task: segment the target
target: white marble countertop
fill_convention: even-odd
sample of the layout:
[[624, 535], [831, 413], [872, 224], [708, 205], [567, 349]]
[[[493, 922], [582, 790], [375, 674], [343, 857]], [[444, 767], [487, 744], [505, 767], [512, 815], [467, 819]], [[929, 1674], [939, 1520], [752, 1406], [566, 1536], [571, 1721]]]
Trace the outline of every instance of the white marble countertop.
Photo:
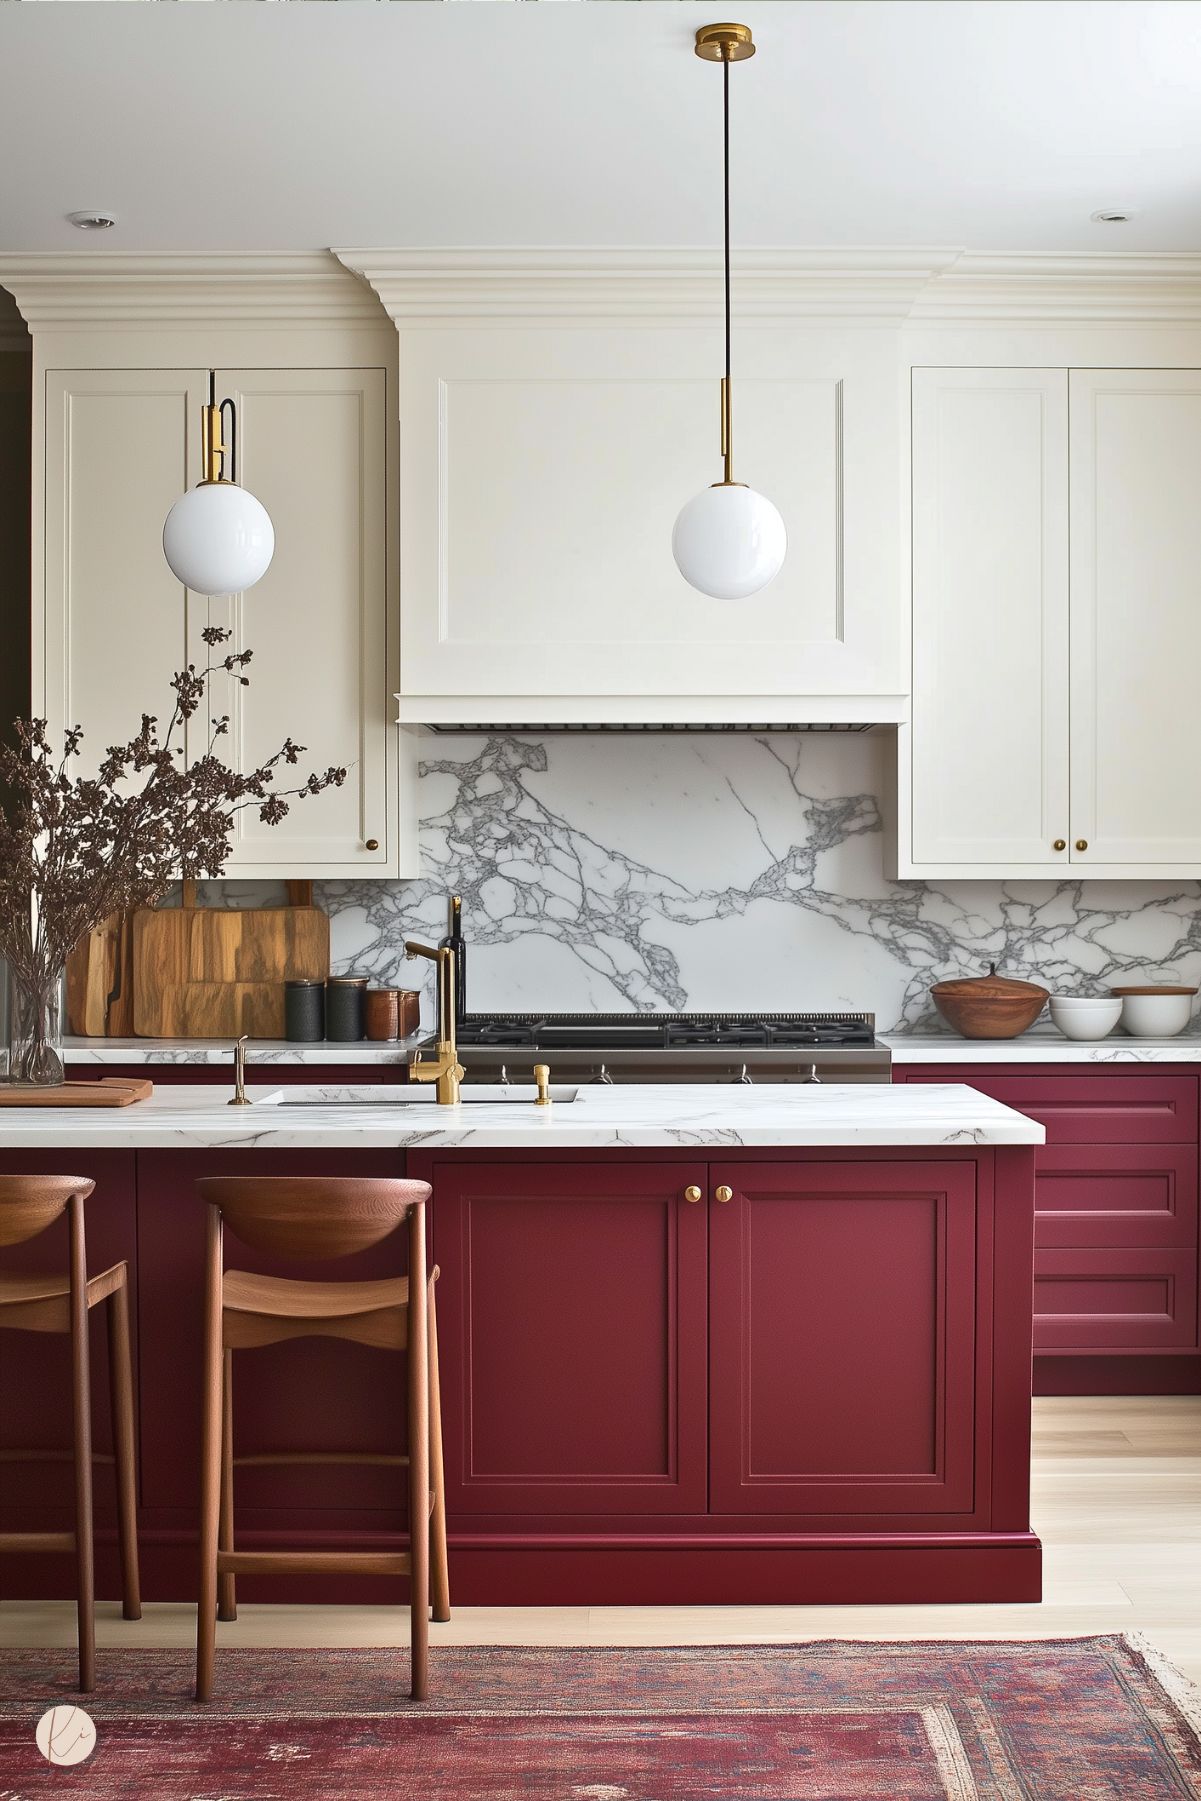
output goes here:
[[[1072, 1064], [1118, 1062], [1201, 1063], [1201, 1033], [1192, 1033], [1170, 1038], [1135, 1038], [1118, 1031], [1096, 1042], [1070, 1042], [1052, 1026], [1043, 1023], [1014, 1040], [965, 1039], [948, 1033], [880, 1034], [880, 1042], [888, 1046], [895, 1064], [1064, 1062]], [[112, 1065], [231, 1065], [231, 1045], [226, 1040], [157, 1040], [141, 1038], [86, 1039], [68, 1038], [65, 1042], [67, 1061], [74, 1067]], [[248, 1048], [248, 1066], [263, 1064], [355, 1067], [405, 1064], [411, 1059], [418, 1037], [390, 1043], [325, 1041], [307, 1044], [278, 1041], [252, 1041]]]
[[916, 1146], [1041, 1144], [1046, 1140], [1043, 1126], [963, 1085], [584, 1086], [574, 1091], [579, 1097], [539, 1108], [532, 1101], [465, 1103], [455, 1109], [397, 1100], [395, 1091], [331, 1087], [249, 1088], [253, 1107], [230, 1108], [224, 1092], [209, 1085], [166, 1084], [147, 1100], [124, 1108], [0, 1109], [0, 1148], [311, 1148], [505, 1148], [524, 1149], [725, 1146]]
[[1138, 1038], [1116, 1030], [1101, 1041], [1069, 1041], [1051, 1025], [1036, 1026], [1015, 1039], [998, 1040], [969, 1039], [943, 1033], [919, 1034], [881, 1034], [880, 1041], [891, 1049], [893, 1064], [1011, 1064], [1057, 1062], [1072, 1064], [1125, 1063], [1201, 1063], [1201, 1035], [1191, 1033], [1165, 1038]]
[[[232, 1065], [232, 1043], [227, 1039], [78, 1038], [68, 1036], [64, 1041], [66, 1059], [72, 1066], [149, 1064], [174, 1065]], [[407, 1064], [423, 1035], [390, 1042], [360, 1042], [320, 1041], [312, 1043], [252, 1039], [248, 1045], [248, 1066], [263, 1063], [322, 1066]]]

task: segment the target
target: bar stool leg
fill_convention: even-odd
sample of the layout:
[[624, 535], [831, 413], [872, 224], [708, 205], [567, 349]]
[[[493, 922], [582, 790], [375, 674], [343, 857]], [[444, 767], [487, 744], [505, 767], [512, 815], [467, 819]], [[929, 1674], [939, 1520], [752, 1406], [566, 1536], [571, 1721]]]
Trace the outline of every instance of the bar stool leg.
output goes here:
[[447, 1543], [446, 1509], [436, 1308], [436, 1284], [439, 1272], [435, 1265], [429, 1286], [428, 1313], [430, 1420], [430, 1455], [434, 1502], [430, 1523], [431, 1539], [431, 1590], [433, 1619], [440, 1624], [451, 1619]]
[[220, 1211], [210, 1203], [208, 1217], [205, 1292], [205, 1331], [203, 1377], [200, 1521], [200, 1562], [198, 1594], [196, 1700], [204, 1703], [212, 1698], [217, 1608], [217, 1562], [221, 1475], [222, 1391], [222, 1229]]
[[80, 1692], [90, 1693], [95, 1685], [93, 1516], [92, 1511], [92, 1458], [86, 1257], [82, 1204], [74, 1195], [69, 1202], [70, 1264], [70, 1328], [72, 1363], [73, 1441], [75, 1472], [75, 1543], [77, 1570], [77, 1619]]
[[430, 1516], [429, 1472], [430, 1452], [430, 1399], [428, 1353], [428, 1315], [424, 1207], [418, 1204], [409, 1208], [408, 1438], [411, 1642], [411, 1697], [423, 1701], [428, 1695]]
[[123, 1608], [125, 1620], [141, 1619], [141, 1608], [136, 1509], [136, 1463], [130, 1339], [128, 1288], [124, 1281], [108, 1298], [106, 1310], [109, 1368], [110, 1398], [113, 1430]]
[[[234, 1548], [233, 1515], [232, 1368], [232, 1350], [227, 1348], [224, 1353], [222, 1408], [221, 1488], [218, 1545], [220, 1550], [232, 1552]], [[218, 1575], [218, 1619], [226, 1623], [237, 1619], [236, 1596], [236, 1578], [231, 1572]]]

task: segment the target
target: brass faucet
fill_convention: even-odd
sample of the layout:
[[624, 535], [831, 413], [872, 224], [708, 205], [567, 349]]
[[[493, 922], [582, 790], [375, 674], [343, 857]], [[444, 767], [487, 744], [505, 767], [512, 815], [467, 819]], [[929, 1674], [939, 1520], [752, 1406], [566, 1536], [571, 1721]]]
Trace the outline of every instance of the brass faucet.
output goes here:
[[436, 1082], [436, 1102], [441, 1105], [454, 1105], [460, 1101], [460, 1086], [465, 1072], [458, 1060], [456, 1033], [456, 966], [454, 949], [446, 944], [435, 948], [412, 941], [405, 941], [405, 959], [422, 956], [436, 964], [438, 1031], [435, 1059], [427, 1062], [417, 1050], [408, 1068], [409, 1082]]

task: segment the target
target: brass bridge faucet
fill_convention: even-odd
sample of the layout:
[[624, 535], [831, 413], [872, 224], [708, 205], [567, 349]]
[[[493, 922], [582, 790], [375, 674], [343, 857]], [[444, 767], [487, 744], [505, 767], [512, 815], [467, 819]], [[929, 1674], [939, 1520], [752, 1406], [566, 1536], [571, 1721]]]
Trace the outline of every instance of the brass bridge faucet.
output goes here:
[[456, 974], [455, 951], [449, 946], [430, 947], [414, 941], [405, 941], [405, 959], [421, 956], [435, 962], [437, 974], [437, 998], [438, 1032], [435, 1058], [425, 1062], [420, 1051], [415, 1053], [408, 1070], [410, 1082], [436, 1083], [436, 1102], [441, 1105], [454, 1105], [460, 1101], [460, 1086], [465, 1072], [458, 1060], [456, 1033]]

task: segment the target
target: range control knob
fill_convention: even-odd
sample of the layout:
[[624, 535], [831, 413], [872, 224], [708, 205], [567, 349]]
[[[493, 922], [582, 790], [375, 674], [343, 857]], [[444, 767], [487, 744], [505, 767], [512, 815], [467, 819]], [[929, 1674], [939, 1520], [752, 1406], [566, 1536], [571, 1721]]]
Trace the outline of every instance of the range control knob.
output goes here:
[[816, 1063], [811, 1063], [809, 1067], [808, 1073], [801, 1078], [802, 1083], [807, 1084], [820, 1084], [822, 1079], [817, 1073]]

